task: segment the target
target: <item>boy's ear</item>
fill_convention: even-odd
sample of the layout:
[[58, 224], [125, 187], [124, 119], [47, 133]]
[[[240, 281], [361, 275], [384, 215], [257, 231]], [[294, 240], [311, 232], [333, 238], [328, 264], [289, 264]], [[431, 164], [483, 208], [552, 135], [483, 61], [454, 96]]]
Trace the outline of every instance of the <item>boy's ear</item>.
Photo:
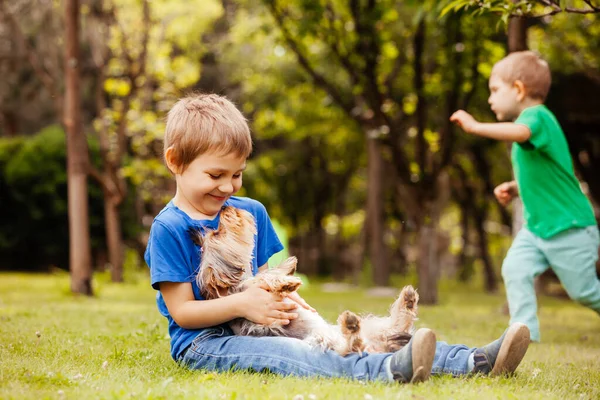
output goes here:
[[178, 160], [174, 150], [173, 146], [169, 146], [166, 150], [164, 154], [165, 161], [167, 166], [172, 173], [175, 174], [179, 173], [181, 168], [179, 164], [179, 160]]
[[522, 81], [516, 79], [513, 85], [517, 90], [517, 99], [518, 101], [522, 101], [527, 95], [526, 88]]

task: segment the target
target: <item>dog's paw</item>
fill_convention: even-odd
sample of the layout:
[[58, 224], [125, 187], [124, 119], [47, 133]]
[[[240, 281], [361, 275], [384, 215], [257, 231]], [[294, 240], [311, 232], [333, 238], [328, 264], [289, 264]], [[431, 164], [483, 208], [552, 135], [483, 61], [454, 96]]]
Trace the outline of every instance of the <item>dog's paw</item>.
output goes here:
[[300, 278], [293, 276], [282, 276], [276, 278], [272, 287], [272, 291], [278, 293], [290, 293], [294, 292], [302, 285], [302, 281]]
[[399, 304], [401, 309], [407, 310], [412, 312], [416, 312], [419, 296], [417, 292], [411, 285], [406, 285], [402, 290], [399, 296], [400, 304]]
[[357, 315], [350, 311], [344, 311], [338, 318], [338, 324], [341, 328], [341, 330], [344, 335], [357, 334], [360, 330], [360, 319]]

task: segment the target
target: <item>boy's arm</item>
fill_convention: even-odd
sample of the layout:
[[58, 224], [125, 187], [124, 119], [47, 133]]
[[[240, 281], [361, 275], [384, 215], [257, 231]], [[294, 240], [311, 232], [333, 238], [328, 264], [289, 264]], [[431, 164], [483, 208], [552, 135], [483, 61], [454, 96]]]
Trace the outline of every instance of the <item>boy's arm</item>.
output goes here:
[[211, 300], [195, 300], [191, 283], [187, 282], [160, 282], [160, 289], [170, 314], [178, 325], [187, 329], [198, 329], [218, 325], [240, 317], [248, 319], [256, 323], [268, 325], [275, 323], [286, 325], [291, 319], [295, 319], [298, 315], [287, 311], [295, 309], [296, 305], [292, 303], [284, 303], [281, 298], [259, 287], [253, 286], [243, 292]]
[[463, 110], [458, 110], [450, 117], [450, 121], [455, 123], [468, 133], [492, 139], [505, 141], [520, 142], [518, 143], [526, 142], [531, 136], [531, 131], [527, 126], [510, 122], [492, 123], [481, 123], [474, 119], [470, 114]]

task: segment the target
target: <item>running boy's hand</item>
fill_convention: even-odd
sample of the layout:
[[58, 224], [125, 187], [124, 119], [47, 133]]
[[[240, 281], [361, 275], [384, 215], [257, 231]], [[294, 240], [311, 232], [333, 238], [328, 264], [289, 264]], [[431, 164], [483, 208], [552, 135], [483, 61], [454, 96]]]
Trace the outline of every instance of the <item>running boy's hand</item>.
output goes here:
[[473, 118], [470, 114], [463, 110], [459, 110], [454, 112], [450, 118], [450, 121], [454, 123], [463, 129], [467, 133], [471, 134], [475, 134], [479, 122]]
[[297, 303], [293, 302], [284, 302], [282, 296], [278, 294], [269, 292], [258, 286], [252, 285], [242, 293], [244, 299], [242, 304], [243, 308], [242, 316], [247, 319], [256, 323], [265, 325], [278, 324], [287, 325], [292, 320], [298, 317], [298, 313], [289, 312], [297, 308]]
[[494, 189], [494, 193], [497, 199], [501, 205], [506, 206], [512, 199], [518, 195], [518, 191], [515, 180], [510, 182], [505, 182], [499, 185]]

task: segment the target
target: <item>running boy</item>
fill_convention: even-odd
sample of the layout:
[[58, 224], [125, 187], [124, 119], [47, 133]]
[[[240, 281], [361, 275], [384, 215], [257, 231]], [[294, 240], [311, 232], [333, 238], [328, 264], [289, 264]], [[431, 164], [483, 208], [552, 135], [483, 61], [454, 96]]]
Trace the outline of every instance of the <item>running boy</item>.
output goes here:
[[343, 357], [332, 351], [321, 352], [294, 338], [234, 336], [226, 323], [235, 318], [246, 318], [260, 324], [286, 324], [298, 316], [293, 310], [298, 306], [310, 308], [296, 293], [294, 298], [299, 305], [291, 305], [260, 287], [251, 287], [244, 292], [212, 300], [202, 299], [195, 279], [200, 264], [201, 250], [192, 239], [189, 231], [217, 229], [221, 207], [228, 205], [243, 209], [253, 214], [257, 224], [253, 263], [254, 274], [266, 267], [270, 257], [282, 249], [264, 206], [255, 200], [232, 196], [242, 187], [242, 174], [253, 145], [246, 120], [230, 101], [217, 95], [197, 95], [184, 98], [177, 102], [168, 114], [164, 144], [165, 163], [176, 178], [176, 195], [154, 219], [145, 256], [151, 275], [151, 284], [157, 291], [157, 303], [160, 313], [168, 319], [172, 358], [190, 368], [223, 371], [234, 369], [261, 371], [268, 370], [279, 375], [346, 377], [357, 379], [416, 382], [428, 379], [431, 373], [465, 374], [475, 372], [494, 375], [515, 370], [526, 352], [529, 341], [529, 331], [524, 324], [514, 324], [497, 340], [481, 348], [473, 348], [436, 342], [434, 333], [428, 329], [419, 329], [407, 345], [394, 354], [353, 354]]
[[548, 64], [531, 51], [513, 52], [493, 67], [489, 83], [490, 92], [489, 103], [500, 123], [480, 123], [462, 109], [456, 112], [449, 118], [468, 133], [488, 138], [512, 142], [512, 163], [516, 181], [504, 183], [495, 188], [494, 193], [500, 203], [506, 206], [514, 196], [520, 195], [524, 206], [524, 226], [515, 238], [502, 265], [502, 274], [505, 284], [512, 323], [517, 322], [525, 323], [529, 327], [532, 341], [541, 341], [534, 284], [534, 278], [550, 267], [557, 275], [571, 298], [600, 313], [600, 283], [596, 274], [595, 265], [598, 255], [599, 233], [591, 204], [583, 193], [575, 175], [565, 135], [552, 112], [543, 104], [550, 88], [551, 76]]

